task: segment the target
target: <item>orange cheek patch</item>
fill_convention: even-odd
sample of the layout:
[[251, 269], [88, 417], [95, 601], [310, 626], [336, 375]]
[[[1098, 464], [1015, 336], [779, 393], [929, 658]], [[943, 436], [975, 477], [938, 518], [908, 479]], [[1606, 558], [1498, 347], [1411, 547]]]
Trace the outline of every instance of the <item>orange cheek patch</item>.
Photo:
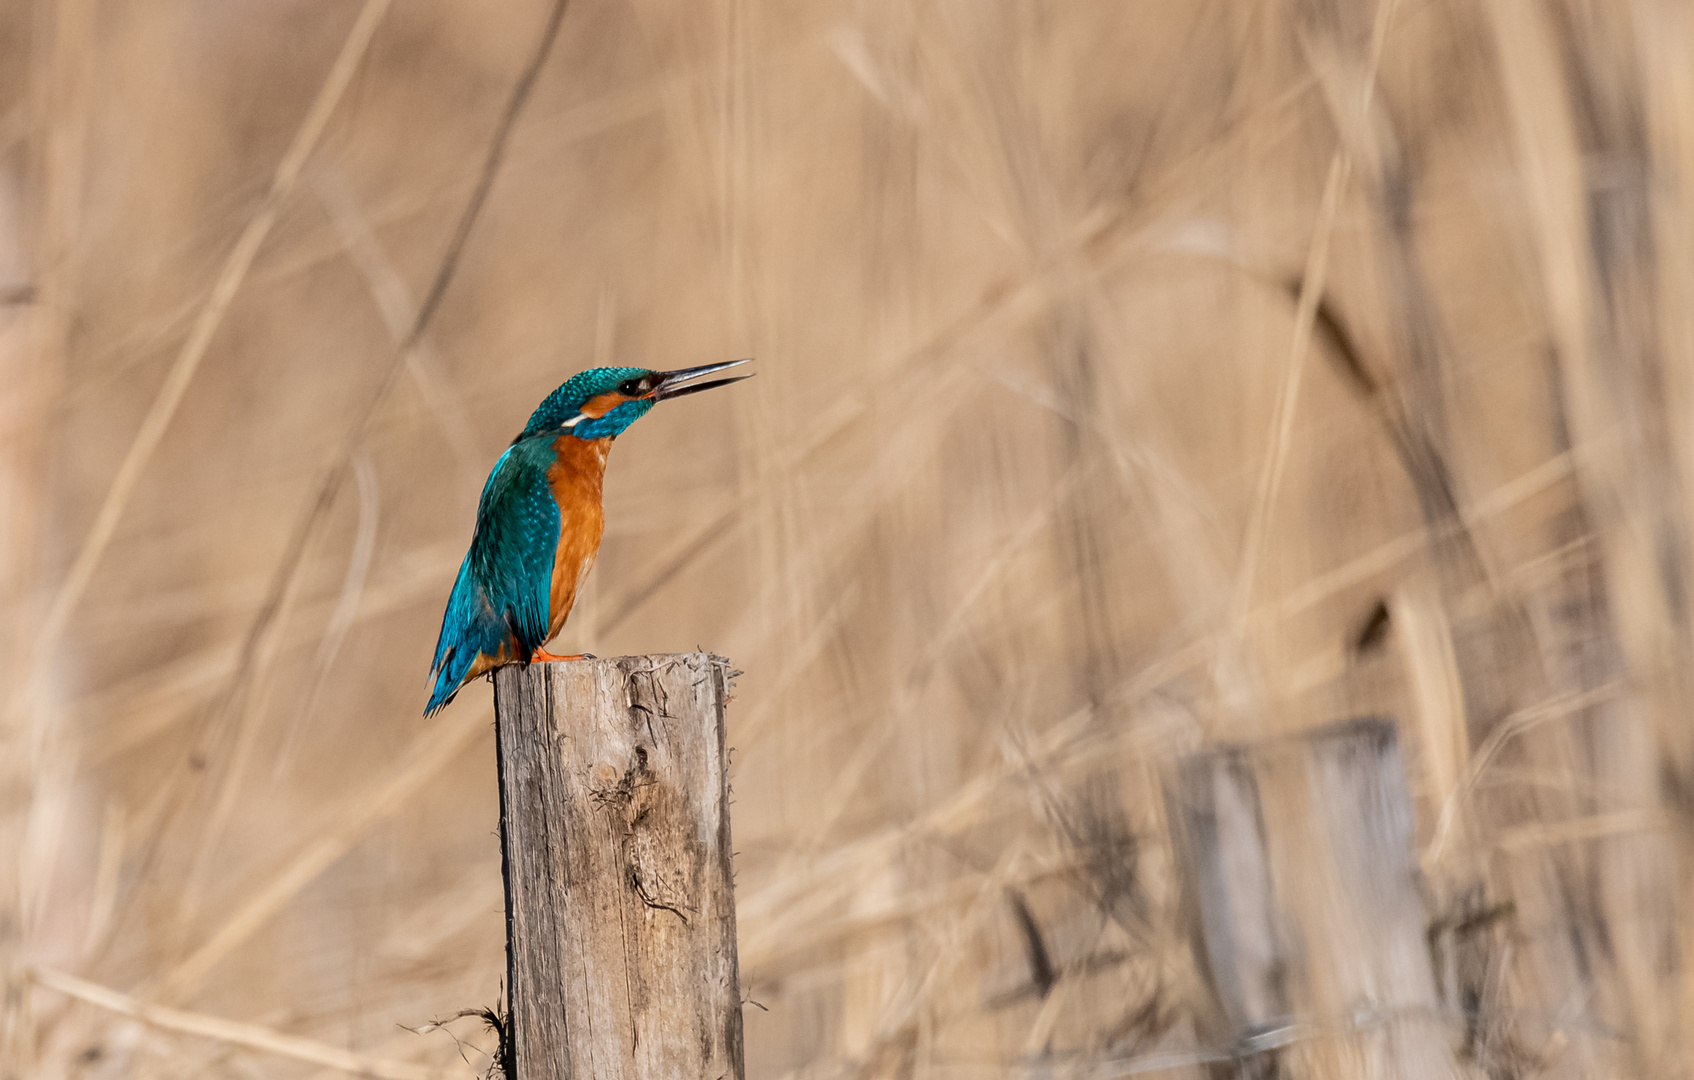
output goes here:
[[592, 418], [600, 418], [627, 401], [634, 400], [618, 392], [612, 392], [593, 397], [584, 403], [580, 410], [582, 414]]

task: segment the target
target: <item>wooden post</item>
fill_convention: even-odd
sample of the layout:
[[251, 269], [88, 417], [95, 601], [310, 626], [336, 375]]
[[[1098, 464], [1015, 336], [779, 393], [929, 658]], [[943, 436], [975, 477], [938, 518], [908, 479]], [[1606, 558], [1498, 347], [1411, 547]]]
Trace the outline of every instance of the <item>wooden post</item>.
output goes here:
[[1240, 1077], [1376, 1075], [1416, 1079], [1455, 1076], [1451, 1032], [1438, 995], [1426, 942], [1426, 921], [1412, 846], [1413, 814], [1392, 719], [1366, 717], [1256, 744], [1209, 749], [1182, 761], [1170, 793], [1179, 867], [1193, 904], [1196, 955], [1215, 998], [1222, 1036], [1238, 1057]]
[[1174, 793], [1173, 820], [1185, 889], [1191, 900], [1193, 943], [1222, 1019], [1221, 1028], [1205, 1034], [1229, 1040], [1245, 1055], [1259, 1049], [1254, 1041], [1287, 1023], [1291, 1010], [1287, 993], [1288, 956], [1275, 906], [1260, 796], [1251, 753], [1245, 747], [1229, 746], [1196, 753], [1180, 763]]
[[509, 1080], [742, 1080], [743, 1052], [732, 883], [724, 718], [728, 662], [706, 653], [509, 666], [496, 672], [495, 689], [507, 922], [509, 1020], [507, 1026]]

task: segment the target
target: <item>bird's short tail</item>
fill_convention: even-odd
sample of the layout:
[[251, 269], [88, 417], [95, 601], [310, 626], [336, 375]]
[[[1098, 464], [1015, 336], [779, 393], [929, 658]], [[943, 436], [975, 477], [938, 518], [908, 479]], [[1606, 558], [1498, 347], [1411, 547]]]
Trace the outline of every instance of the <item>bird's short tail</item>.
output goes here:
[[506, 656], [509, 630], [505, 623], [492, 615], [487, 606], [462, 579], [450, 601], [431, 668], [433, 683], [424, 716], [432, 716], [449, 703], [467, 680], [488, 669], [485, 659]]
[[[432, 715], [447, 705], [467, 680], [510, 658], [528, 659], [528, 651], [516, 645], [519, 637], [505, 607], [492, 604], [472, 575], [476, 551], [475, 546], [464, 561], [447, 605], [431, 668], [432, 688], [425, 715]], [[540, 627], [545, 630], [547, 592], [542, 588]]]
[[426, 717], [432, 716], [451, 701], [463, 684], [474, 657], [474, 652], [460, 648], [447, 647], [439, 658], [431, 673], [434, 680], [425, 712]]

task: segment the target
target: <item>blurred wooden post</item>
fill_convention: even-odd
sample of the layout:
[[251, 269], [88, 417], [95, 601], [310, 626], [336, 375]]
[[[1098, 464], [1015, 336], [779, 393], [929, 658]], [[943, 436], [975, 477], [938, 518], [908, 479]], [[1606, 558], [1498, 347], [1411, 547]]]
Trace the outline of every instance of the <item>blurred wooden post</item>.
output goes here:
[[1274, 1076], [1279, 1073], [1275, 1052], [1290, 1024], [1286, 979], [1289, 957], [1278, 926], [1260, 796], [1252, 755], [1246, 747], [1228, 746], [1195, 753], [1180, 763], [1171, 800], [1175, 843], [1184, 891], [1188, 894], [1194, 951], [1218, 1012], [1201, 1036], [1229, 1044], [1245, 1077]]
[[721, 658], [697, 652], [500, 668], [495, 683], [506, 903], [511, 1080], [649, 1080], [689, 1078], [740, 1080], [743, 1074], [742, 1028], [731, 873], [724, 715], [728, 664]]
[[1426, 941], [1427, 924], [1413, 851], [1413, 814], [1392, 719], [1374, 717], [1341, 723], [1265, 743], [1207, 750], [1183, 761], [1171, 794], [1183, 880], [1195, 903], [1196, 953], [1216, 995], [1225, 1038], [1239, 1057], [1242, 1075], [1334, 1075], [1324, 1059], [1367, 1063], [1359, 1074], [1417, 1079], [1453, 1076], [1452, 1031], [1444, 1020]]

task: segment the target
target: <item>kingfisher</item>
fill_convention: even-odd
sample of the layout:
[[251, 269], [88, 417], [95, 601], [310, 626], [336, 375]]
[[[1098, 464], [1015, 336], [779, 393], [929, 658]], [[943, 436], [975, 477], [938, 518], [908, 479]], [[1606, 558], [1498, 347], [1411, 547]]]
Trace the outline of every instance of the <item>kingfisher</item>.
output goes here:
[[426, 717], [446, 706], [465, 683], [504, 664], [580, 660], [584, 654], [554, 655], [542, 647], [561, 630], [598, 552], [603, 532], [602, 483], [611, 442], [658, 402], [742, 381], [748, 375], [697, 382], [701, 378], [750, 361], [739, 360], [670, 371], [625, 367], [599, 367], [575, 374], [546, 397], [492, 469], [480, 496], [474, 535], [448, 600], [430, 673], [433, 682]]

